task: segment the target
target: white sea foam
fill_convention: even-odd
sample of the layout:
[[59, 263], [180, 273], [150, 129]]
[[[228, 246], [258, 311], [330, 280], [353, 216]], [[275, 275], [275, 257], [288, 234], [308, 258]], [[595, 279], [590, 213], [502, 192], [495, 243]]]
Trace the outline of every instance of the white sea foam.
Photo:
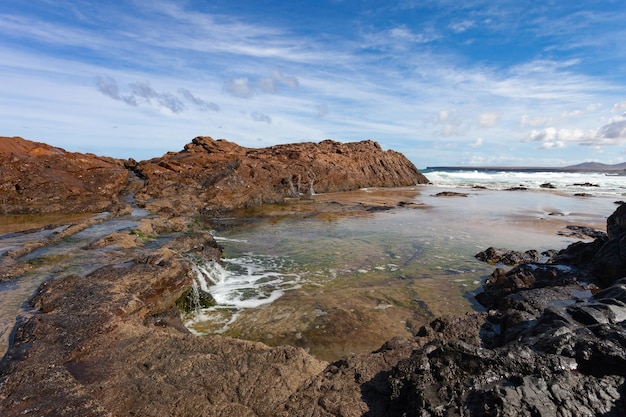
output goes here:
[[[446, 171], [432, 171], [427, 170], [422, 171], [433, 185], [449, 187], [471, 187], [480, 186], [500, 190], [519, 186], [543, 191], [543, 184], [551, 184], [556, 190], [571, 193], [571, 194], [584, 192], [603, 195], [617, 195], [626, 193], [626, 176], [615, 176], [591, 172], [530, 172], [508, 171]], [[587, 183], [592, 185], [581, 185]]]
[[221, 263], [210, 261], [203, 262], [198, 260], [194, 262], [195, 283], [200, 289], [211, 294], [216, 302], [215, 306], [198, 310], [184, 322], [190, 330], [197, 334], [204, 334], [207, 332], [196, 326], [202, 323], [211, 323], [212, 333], [220, 334], [225, 332], [237, 319], [242, 310], [260, 307], [272, 303], [284, 295], [287, 290], [301, 288], [301, 277], [297, 274], [290, 274], [279, 272], [285, 270], [285, 260], [281, 258], [257, 255], [250, 253], [241, 257], [235, 258], [224, 258]]
[[256, 256], [251, 254], [238, 258], [226, 258], [222, 260], [223, 264], [212, 261], [195, 265], [197, 280], [201, 289], [211, 294], [215, 300], [219, 308], [232, 308], [237, 309], [256, 308], [273, 302], [282, 296], [286, 290], [300, 287], [300, 276], [296, 274], [286, 274], [278, 272], [282, 267], [280, 259], [266, 256]]

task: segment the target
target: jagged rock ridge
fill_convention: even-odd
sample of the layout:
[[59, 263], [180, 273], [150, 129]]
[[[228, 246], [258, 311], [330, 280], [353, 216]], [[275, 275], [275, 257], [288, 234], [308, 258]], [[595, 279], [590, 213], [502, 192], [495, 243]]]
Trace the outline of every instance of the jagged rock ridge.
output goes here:
[[139, 163], [135, 168], [136, 172], [146, 180], [146, 184], [137, 195], [137, 199], [148, 202], [151, 207], [171, 203], [177, 211], [182, 211], [251, 206], [267, 203], [278, 203], [313, 192], [321, 193], [352, 190], [364, 187], [388, 187], [405, 186], [429, 182], [403, 154], [391, 150], [383, 151], [377, 143], [370, 140], [345, 144], [329, 140], [317, 144], [311, 142], [281, 145], [258, 149], [245, 148], [222, 139], [216, 140], [209, 137], [197, 137], [181, 151]]

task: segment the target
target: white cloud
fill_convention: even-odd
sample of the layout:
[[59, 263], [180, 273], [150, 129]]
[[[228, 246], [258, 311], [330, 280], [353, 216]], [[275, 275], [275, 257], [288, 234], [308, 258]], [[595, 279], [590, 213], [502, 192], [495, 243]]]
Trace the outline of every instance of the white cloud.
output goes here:
[[568, 144], [574, 144], [582, 146], [594, 147], [613, 146], [620, 146], [626, 144], [626, 118], [620, 117], [597, 129], [557, 129], [553, 127], [546, 128], [541, 130], [534, 130], [521, 141], [526, 142], [541, 142], [541, 148], [548, 149], [565, 147]]
[[547, 117], [542, 117], [542, 116], [531, 118], [532, 117], [526, 114], [523, 114], [520, 118], [520, 126], [524, 128], [525, 127], [537, 127], [546, 125], [550, 123], [551, 123], [551, 119]]
[[224, 84], [224, 90], [233, 96], [241, 98], [250, 98], [253, 94], [253, 90], [250, 85], [247, 77], [240, 78], [232, 79], [227, 80]]
[[617, 112], [626, 111], [626, 101], [622, 101], [620, 102], [615, 104], [612, 111], [615, 112]]
[[479, 126], [482, 128], [490, 128], [495, 126], [499, 121], [501, 117], [501, 114], [497, 112], [487, 112], [489, 113], [484, 113], [479, 116]]
[[543, 142], [551, 142], [555, 140], [557, 133], [556, 129], [554, 127], [551, 127], [540, 130], [532, 130], [530, 134], [521, 141], [528, 142], [534, 141]]
[[565, 143], [562, 141], [556, 141], [552, 142], [545, 142], [541, 144], [540, 148], [545, 149], [554, 149], [563, 148], [565, 147]]
[[270, 76], [262, 78], [257, 82], [258, 87], [264, 92], [274, 94], [278, 92], [281, 86], [285, 86], [292, 89], [298, 88], [300, 85], [299, 81], [296, 77], [284, 75], [282, 72], [276, 69], [273, 69]]
[[474, 142], [469, 145], [470, 148], [474, 148], [481, 147], [483, 144], [483, 139], [479, 137]]
[[600, 128], [598, 136], [601, 140], [603, 142], [608, 144], [612, 142], [616, 145], [622, 144], [626, 142], [626, 120], [616, 120]]
[[224, 84], [224, 91], [235, 97], [244, 98], [249, 98], [260, 91], [270, 94], [276, 94], [280, 92], [281, 87], [286, 87], [290, 89], [296, 89], [301, 85], [297, 77], [284, 75], [280, 70], [274, 69], [269, 76], [260, 78], [256, 81], [252, 81], [247, 77], [236, 78], [227, 80]]
[[471, 20], [463, 20], [461, 21], [454, 22], [448, 26], [452, 30], [456, 33], [462, 33], [476, 26], [475, 22]]

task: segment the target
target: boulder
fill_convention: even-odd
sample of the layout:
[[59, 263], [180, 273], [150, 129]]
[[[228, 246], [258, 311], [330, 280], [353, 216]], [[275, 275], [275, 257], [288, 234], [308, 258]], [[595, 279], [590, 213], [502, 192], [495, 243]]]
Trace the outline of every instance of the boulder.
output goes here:
[[535, 250], [530, 250], [523, 252], [516, 251], [500, 248], [489, 247], [489, 248], [476, 254], [475, 257], [479, 260], [494, 265], [500, 263], [511, 266], [517, 265], [523, 263], [537, 262], [541, 259], [541, 255]]
[[605, 286], [611, 285], [615, 280], [626, 276], [626, 205], [620, 205], [612, 215], [607, 218], [607, 230], [608, 240], [595, 254], [592, 261], [594, 273]]

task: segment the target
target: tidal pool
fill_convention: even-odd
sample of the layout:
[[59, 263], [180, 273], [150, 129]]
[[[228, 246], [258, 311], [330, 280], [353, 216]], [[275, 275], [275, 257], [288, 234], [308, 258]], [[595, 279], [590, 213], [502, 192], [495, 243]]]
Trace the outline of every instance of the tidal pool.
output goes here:
[[428, 186], [395, 189], [366, 189], [355, 192], [318, 195], [309, 200], [278, 206], [267, 206], [239, 213], [235, 217], [251, 219], [230, 227], [215, 227], [215, 236], [225, 249], [221, 264], [202, 264], [207, 290], [215, 295], [217, 305], [187, 318], [187, 326], [198, 334], [219, 334], [263, 342], [272, 345], [289, 344], [303, 347], [319, 358], [333, 360], [346, 355], [374, 350], [394, 336], [409, 337], [423, 324], [442, 314], [460, 314], [482, 308], [473, 300], [473, 294], [494, 267], [477, 261], [473, 255], [491, 246], [520, 250], [535, 249], [560, 249], [577, 240], [555, 234], [569, 224], [603, 229], [606, 218], [616, 207], [608, 198], [578, 199], [553, 193], [501, 191], [467, 191], [468, 197], [441, 198], [433, 196], [444, 189]]

